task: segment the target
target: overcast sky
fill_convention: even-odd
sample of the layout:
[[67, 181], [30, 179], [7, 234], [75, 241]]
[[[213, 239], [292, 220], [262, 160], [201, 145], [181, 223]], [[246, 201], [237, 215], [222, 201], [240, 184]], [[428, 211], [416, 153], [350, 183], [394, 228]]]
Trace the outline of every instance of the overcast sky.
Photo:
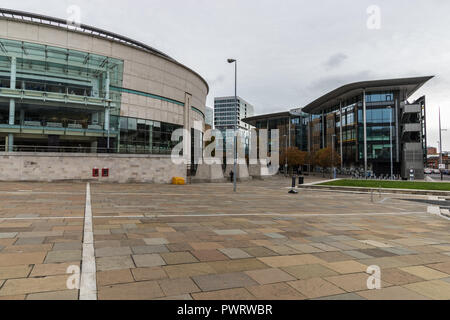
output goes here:
[[[303, 106], [329, 91], [350, 82], [376, 79], [436, 75], [434, 79], [419, 90], [412, 98], [427, 94], [428, 144], [436, 146], [438, 139], [438, 106], [442, 108], [443, 127], [450, 127], [450, 18], [450, 0], [319, 0], [313, 1], [291, 0], [98, 0], [1, 0], [1, 7], [38, 13], [63, 18], [67, 18], [67, 8], [71, 5], [78, 5], [81, 9], [81, 22], [108, 30], [139, 40], [162, 51], [201, 74], [209, 82], [210, 88], [207, 105], [212, 107], [214, 96], [234, 95], [234, 78], [233, 67], [225, 62], [228, 57], [238, 58], [239, 75], [238, 94], [253, 105], [257, 114], [281, 111]], [[377, 22], [366, 10], [372, 5], [378, 6], [381, 11], [380, 29], [369, 29], [366, 22]], [[443, 133], [444, 150], [450, 150], [450, 131]]]

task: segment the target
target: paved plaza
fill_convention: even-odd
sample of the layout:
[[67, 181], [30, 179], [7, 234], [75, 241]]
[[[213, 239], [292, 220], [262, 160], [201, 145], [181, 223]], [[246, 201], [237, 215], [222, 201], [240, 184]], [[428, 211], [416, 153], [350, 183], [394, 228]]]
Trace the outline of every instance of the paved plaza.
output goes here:
[[[237, 194], [232, 193], [232, 184], [203, 184], [182, 186], [130, 184], [97, 184], [69, 183], [50, 184], [42, 183], [0, 183], [0, 299], [76, 299], [87, 297], [103, 300], [118, 299], [192, 299], [196, 300], [213, 299], [239, 300], [254, 299], [371, 299], [450, 299], [450, 220], [428, 213], [430, 204], [420, 200], [432, 200], [426, 196], [391, 194], [358, 194], [334, 191], [300, 190], [298, 195], [288, 195], [290, 180], [281, 178], [241, 183]], [[369, 266], [378, 266], [381, 270], [381, 290], [368, 290], [367, 281], [370, 275], [366, 273]], [[76, 268], [81, 268], [81, 290], [70, 289], [70, 277]], [[92, 227], [93, 239], [89, 240], [89, 228]], [[84, 297], [83, 290], [91, 293]], [[88, 250], [93, 243], [94, 250]]]

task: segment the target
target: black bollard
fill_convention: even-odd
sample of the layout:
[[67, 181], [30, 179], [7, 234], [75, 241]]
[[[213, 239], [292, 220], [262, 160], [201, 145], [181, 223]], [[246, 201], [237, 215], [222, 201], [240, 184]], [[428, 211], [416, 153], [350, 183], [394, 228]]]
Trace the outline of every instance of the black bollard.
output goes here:
[[300, 176], [299, 179], [299, 185], [303, 185], [304, 183], [304, 177]]
[[291, 194], [298, 194], [298, 191], [295, 190], [296, 184], [296, 177], [294, 177], [296, 176], [292, 177], [292, 189], [288, 192]]

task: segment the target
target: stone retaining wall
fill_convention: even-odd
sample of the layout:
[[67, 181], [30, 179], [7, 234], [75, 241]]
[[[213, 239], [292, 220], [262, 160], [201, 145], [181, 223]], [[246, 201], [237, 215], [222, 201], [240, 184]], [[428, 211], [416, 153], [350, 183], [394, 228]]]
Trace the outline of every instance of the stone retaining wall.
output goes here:
[[[75, 180], [87, 180], [111, 183], [126, 183], [130, 182], [163, 184], [170, 183], [173, 177], [181, 177], [186, 178], [186, 166], [173, 164], [171, 160], [170, 156], [152, 155], [82, 154], [44, 153], [6, 153], [2, 152], [0, 155], [0, 181], [43, 181], [47, 182]], [[105, 178], [101, 177], [101, 168], [109, 168], [109, 177]], [[93, 178], [92, 174], [93, 168], [100, 168], [100, 178]]]

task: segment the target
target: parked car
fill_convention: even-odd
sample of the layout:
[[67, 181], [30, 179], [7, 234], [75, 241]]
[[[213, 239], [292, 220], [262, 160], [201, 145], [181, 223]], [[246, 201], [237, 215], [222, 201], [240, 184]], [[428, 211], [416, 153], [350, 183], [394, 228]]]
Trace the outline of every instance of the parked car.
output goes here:
[[432, 174], [433, 173], [431, 169], [427, 168], [425, 168], [424, 171], [425, 174]]

